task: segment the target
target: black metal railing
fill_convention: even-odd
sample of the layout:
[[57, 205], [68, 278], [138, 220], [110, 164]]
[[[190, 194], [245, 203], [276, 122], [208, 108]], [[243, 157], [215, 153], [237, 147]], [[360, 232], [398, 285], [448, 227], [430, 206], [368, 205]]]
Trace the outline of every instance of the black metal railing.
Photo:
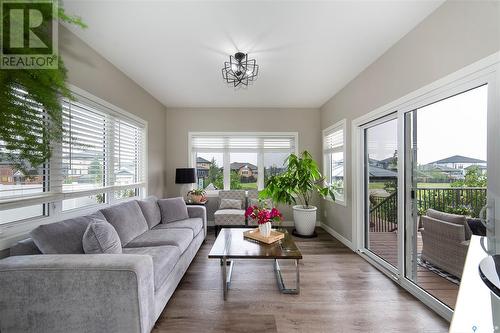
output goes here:
[[[468, 216], [475, 218], [479, 217], [480, 210], [486, 204], [487, 188], [471, 188], [461, 187], [459, 188], [420, 188], [416, 190], [417, 207], [420, 214], [424, 214], [426, 210], [432, 208], [444, 212]], [[386, 197], [374, 196], [370, 196], [370, 231], [375, 232], [390, 232], [397, 229], [397, 191]]]
[[461, 188], [451, 188], [421, 188], [417, 189], [416, 194], [417, 203], [420, 214], [424, 214], [426, 210], [430, 208], [445, 212], [474, 217], [475, 218], [479, 217], [480, 210], [486, 203], [487, 188], [459, 187]]
[[[393, 231], [397, 229], [397, 192], [394, 192], [381, 200], [370, 198], [370, 201], [376, 203], [370, 209], [370, 231], [375, 232], [389, 232]], [[380, 198], [379, 196], [374, 198]]]

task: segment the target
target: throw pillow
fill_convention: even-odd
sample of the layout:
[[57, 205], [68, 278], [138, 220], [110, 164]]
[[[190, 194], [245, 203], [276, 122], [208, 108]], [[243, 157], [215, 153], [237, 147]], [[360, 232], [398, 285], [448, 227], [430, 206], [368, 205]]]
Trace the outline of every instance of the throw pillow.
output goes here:
[[161, 222], [165, 224], [165, 223], [176, 222], [174, 221], [184, 220], [189, 218], [187, 207], [185, 202], [182, 197], [163, 199], [158, 200], [158, 204], [160, 208], [162, 220]]
[[105, 218], [101, 212], [97, 212], [90, 215], [78, 217], [57, 222], [41, 225], [30, 232], [30, 235], [36, 245], [43, 254], [83, 254], [84, 252], [82, 241], [83, 235], [89, 223], [91, 223], [95, 218], [105, 220]]
[[122, 248], [120, 239], [118, 234], [114, 227], [106, 221], [96, 219], [88, 225], [82, 240], [84, 250], [86, 254], [118, 254], [122, 253]]
[[242, 202], [241, 200], [233, 199], [221, 199], [219, 209], [242, 209]]

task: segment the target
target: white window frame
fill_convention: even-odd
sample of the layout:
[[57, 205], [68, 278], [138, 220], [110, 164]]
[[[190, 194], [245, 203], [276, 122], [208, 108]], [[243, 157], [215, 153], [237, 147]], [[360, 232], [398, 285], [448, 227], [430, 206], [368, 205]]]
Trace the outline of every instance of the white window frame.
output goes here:
[[[241, 136], [254, 136], [258, 138], [268, 136], [292, 136], [294, 139], [294, 149], [291, 153], [298, 154], [298, 149], [299, 143], [298, 132], [220, 132], [216, 131], [212, 132], [194, 132], [190, 131], [188, 134], [188, 165], [192, 168], [196, 168], [196, 155], [192, 148], [192, 138], [198, 136], [225, 136], [229, 137], [234, 136], [234, 137]], [[224, 190], [230, 190], [230, 149], [224, 148], [217, 151], [214, 148], [214, 152], [221, 153], [223, 154], [223, 164]], [[260, 192], [264, 187], [264, 151], [262, 150], [252, 153], [257, 153], [257, 163], [258, 171], [257, 188]], [[206, 193], [210, 196], [212, 194], [214, 195], [218, 193], [218, 190], [214, 191], [208, 191], [214, 193]]]
[[[342, 119], [336, 123], [326, 128], [322, 132], [322, 142], [323, 164], [323, 175], [327, 180], [331, 180], [330, 168], [326, 166], [330, 158], [329, 155], [335, 153], [342, 152], [343, 158], [343, 182], [344, 192], [342, 197], [337, 197], [337, 194], [334, 200], [328, 196], [323, 199], [328, 201], [333, 202], [342, 206], [347, 207], [347, 184], [346, 151], [346, 140], [347, 136], [346, 132], [347, 128], [347, 119]], [[341, 147], [335, 148], [333, 152], [326, 152], [327, 148], [325, 146], [325, 137], [330, 134], [342, 130], [343, 143]]]
[[[111, 115], [128, 119], [141, 125], [144, 129], [142, 150], [143, 154], [142, 168], [143, 176], [143, 181], [125, 185], [108, 185], [95, 189], [80, 191], [62, 192], [62, 174], [53, 174], [54, 170], [59, 170], [62, 162], [62, 154], [57, 153], [53, 154], [49, 162], [50, 166], [50, 185], [51, 191], [27, 197], [0, 199], [0, 213], [4, 210], [42, 204], [47, 206], [47, 215], [41, 216], [0, 224], [0, 250], [10, 247], [13, 242], [26, 236], [28, 232], [38, 225], [52, 223], [65, 219], [75, 217], [94, 212], [115, 203], [145, 197], [148, 192], [148, 155], [147, 151], [148, 131], [148, 122], [82, 89], [70, 84], [69, 89], [76, 98], [81, 97], [101, 106]], [[91, 195], [100, 193], [106, 193], [106, 203], [90, 205], [69, 210], [62, 212], [62, 200]], [[130, 198], [118, 199], [114, 196], [115, 191], [133, 188], [139, 188], [139, 195]], [[112, 164], [106, 169], [107, 177], [113, 176], [114, 165]], [[61, 143], [51, 143], [53, 150], [61, 150]]]

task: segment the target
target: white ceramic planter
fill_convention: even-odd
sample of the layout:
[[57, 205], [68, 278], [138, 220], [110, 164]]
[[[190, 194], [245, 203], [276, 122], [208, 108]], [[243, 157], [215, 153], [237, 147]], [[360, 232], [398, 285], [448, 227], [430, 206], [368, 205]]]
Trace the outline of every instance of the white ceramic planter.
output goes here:
[[259, 225], [259, 230], [261, 235], [265, 237], [269, 237], [271, 232], [271, 222], [266, 222], [268, 223], [260, 224]]
[[309, 206], [308, 209], [301, 205], [293, 206], [293, 211], [295, 228], [297, 233], [304, 236], [311, 236], [314, 232], [316, 223], [316, 219], [317, 207], [313, 206]]

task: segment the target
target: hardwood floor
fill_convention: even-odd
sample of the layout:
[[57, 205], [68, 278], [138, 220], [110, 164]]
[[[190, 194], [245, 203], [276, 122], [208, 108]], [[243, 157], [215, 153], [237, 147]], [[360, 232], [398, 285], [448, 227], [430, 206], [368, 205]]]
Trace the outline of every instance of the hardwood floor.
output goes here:
[[[459, 285], [453, 283], [438, 275], [419, 265], [417, 267], [417, 276], [416, 283], [422, 288], [445, 304], [454, 309], [458, 294]], [[370, 232], [370, 250], [394, 266], [397, 266], [397, 232]], [[417, 239], [417, 249], [418, 253], [422, 253], [422, 240], [419, 232]]]
[[[287, 295], [279, 293], [274, 274], [272, 261], [262, 260], [240, 260], [235, 262], [231, 288], [228, 295], [228, 300], [224, 302], [222, 298], [221, 267], [218, 260], [206, 258], [214, 241], [213, 231], [209, 235], [156, 324], [153, 332], [359, 332], [448, 332], [448, 323], [368, 263], [323, 230], [318, 228], [318, 239], [295, 239], [304, 257], [301, 263], [301, 295]], [[292, 262], [280, 261], [286, 282], [292, 283], [294, 278]]]

